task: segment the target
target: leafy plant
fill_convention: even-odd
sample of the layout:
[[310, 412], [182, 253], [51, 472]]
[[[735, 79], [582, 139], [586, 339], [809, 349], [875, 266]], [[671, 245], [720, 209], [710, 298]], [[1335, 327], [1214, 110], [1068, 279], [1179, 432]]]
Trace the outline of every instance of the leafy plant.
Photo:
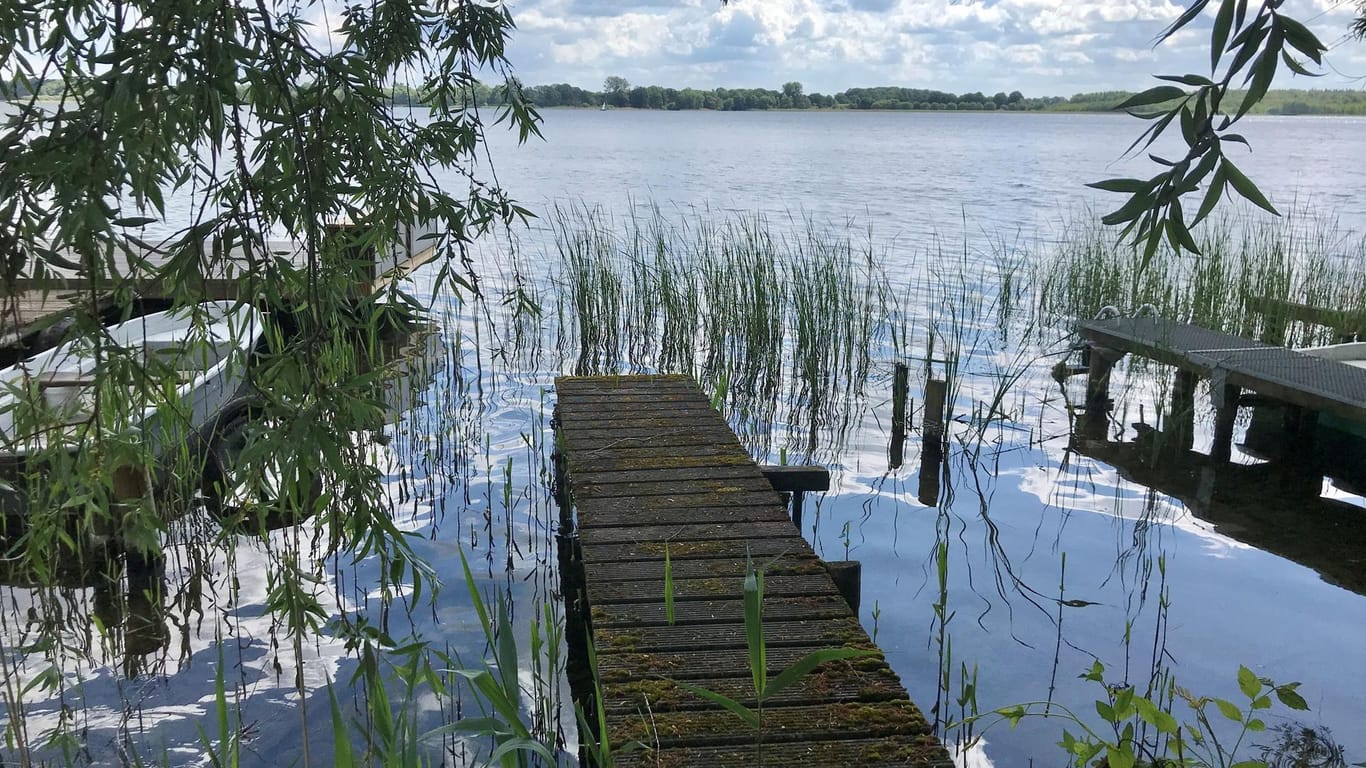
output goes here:
[[[1149, 158], [1165, 169], [1148, 179], [1118, 178], [1095, 182], [1089, 186], [1130, 196], [1125, 203], [1102, 219], [1108, 225], [1122, 225], [1121, 237], [1133, 234], [1135, 242], [1143, 245], [1144, 267], [1165, 237], [1175, 251], [1200, 252], [1189, 228], [1208, 217], [1229, 187], [1257, 206], [1276, 215], [1278, 211], [1250, 179], [1223, 152], [1226, 143], [1248, 144], [1246, 138], [1230, 129], [1264, 97], [1282, 63], [1296, 74], [1314, 76], [1296, 57], [1297, 53], [1320, 66], [1327, 47], [1302, 23], [1280, 12], [1281, 0], [1262, 0], [1250, 10], [1248, 0], [1220, 0], [1210, 35], [1210, 74], [1158, 75], [1166, 83], [1136, 94], [1117, 107], [1152, 123], [1130, 146], [1128, 151], [1144, 151], [1175, 124], [1187, 149], [1182, 157], [1166, 158], [1153, 154]], [[1194, 0], [1158, 40], [1166, 40], [1201, 16], [1212, 0]], [[1196, 191], [1205, 183], [1205, 194], [1195, 216], [1188, 225], [1181, 198]], [[1231, 89], [1240, 84], [1248, 88], [1239, 103], [1227, 104]]]
[[764, 734], [763, 717], [765, 704], [784, 690], [793, 685], [820, 665], [828, 662], [876, 654], [873, 650], [849, 648], [830, 648], [817, 650], [799, 659], [788, 668], [769, 678], [762, 618], [763, 570], [755, 567], [747, 555], [746, 575], [743, 583], [744, 621], [748, 659], [756, 706], [751, 708], [736, 700], [719, 693], [681, 681], [675, 683], [686, 690], [726, 709], [754, 730], [761, 766]]
[[[1273, 707], [1273, 698], [1291, 710], [1304, 711], [1309, 707], [1297, 690], [1299, 683], [1278, 684], [1240, 665], [1237, 675], [1238, 688], [1245, 699], [1242, 706], [1220, 697], [1198, 696], [1181, 687], [1170, 676], [1151, 698], [1140, 694], [1131, 684], [1105, 682], [1105, 666], [1098, 660], [1080, 678], [1096, 683], [1105, 690], [1105, 698], [1095, 701], [1095, 710], [1104, 726], [1094, 728], [1077, 713], [1055, 702], [1032, 702], [1003, 708], [966, 720], [965, 724], [991, 715], [1013, 727], [1026, 717], [1057, 718], [1067, 723], [1059, 744], [1076, 768], [1086, 768], [1102, 757], [1111, 768], [1132, 768], [1137, 765], [1175, 765], [1208, 768], [1266, 768], [1264, 761], [1239, 758], [1250, 744], [1248, 736], [1267, 730], [1261, 714]], [[1179, 720], [1173, 710], [1176, 700], [1186, 705], [1186, 720]]]

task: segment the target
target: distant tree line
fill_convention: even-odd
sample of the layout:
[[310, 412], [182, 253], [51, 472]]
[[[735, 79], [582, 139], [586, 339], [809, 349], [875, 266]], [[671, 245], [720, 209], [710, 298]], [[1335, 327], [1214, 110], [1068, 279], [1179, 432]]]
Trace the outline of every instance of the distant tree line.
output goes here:
[[[1084, 92], [1068, 97], [1026, 97], [1019, 91], [1001, 92], [988, 96], [980, 92], [957, 94], [937, 90], [895, 87], [852, 88], [836, 94], [806, 93], [800, 82], [786, 82], [780, 90], [757, 88], [676, 89], [657, 86], [633, 86], [623, 77], [607, 77], [601, 91], [592, 91], [565, 83], [521, 87], [524, 99], [539, 108], [560, 107], [598, 108], [602, 106], [637, 109], [738, 111], [788, 109], [922, 110], [1108, 112], [1134, 94], [1129, 91]], [[1366, 115], [1366, 91], [1340, 89], [1336, 90], [1272, 90], [1250, 112], [1277, 115]], [[480, 104], [502, 104], [508, 102], [507, 90], [476, 83], [470, 95]], [[420, 91], [404, 85], [393, 85], [389, 97], [398, 104], [421, 104]], [[39, 96], [60, 96], [62, 87], [59, 79], [36, 84]], [[21, 96], [34, 92], [33, 84], [12, 80], [13, 92]], [[1235, 91], [1230, 95], [1241, 100], [1243, 92]]]
[[[1248, 110], [1248, 114], [1293, 115], [1366, 115], [1366, 91], [1339, 89], [1328, 90], [1285, 89], [1268, 91], [1260, 100]], [[1103, 92], [1080, 93], [1049, 106], [1050, 111], [1084, 112], [1110, 112], [1135, 93], [1127, 91], [1107, 91]], [[1231, 90], [1227, 99], [1235, 111], [1247, 95], [1247, 91]]]
[[831, 95], [816, 92], [806, 93], [801, 82], [787, 82], [778, 90], [759, 88], [678, 89], [658, 86], [632, 86], [624, 78], [610, 77], [605, 80], [601, 91], [591, 91], [567, 84], [538, 85], [524, 89], [527, 99], [539, 107], [599, 107], [677, 110], [705, 109], [723, 111], [786, 109], [831, 109], [926, 110], [930, 109], [1011, 110], [1041, 109], [1060, 99], [1027, 99], [1018, 91], [987, 96], [981, 92], [958, 94], [935, 90], [893, 87], [855, 88]]

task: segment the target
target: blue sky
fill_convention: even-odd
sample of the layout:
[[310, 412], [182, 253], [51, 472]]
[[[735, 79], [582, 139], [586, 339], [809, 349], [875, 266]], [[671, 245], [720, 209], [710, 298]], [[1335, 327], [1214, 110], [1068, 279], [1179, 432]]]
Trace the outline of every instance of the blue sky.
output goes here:
[[[734, 0], [724, 7], [719, 0], [507, 0], [517, 24], [510, 53], [518, 75], [528, 84], [565, 82], [597, 90], [606, 76], [619, 75], [636, 85], [715, 87], [777, 87], [788, 80], [802, 81], [807, 91], [832, 92], [855, 86], [892, 85], [986, 92], [1020, 90], [1032, 96], [1146, 87], [1152, 73], [1205, 72], [1208, 68], [1208, 22], [1154, 49], [1155, 36], [1183, 10], [1179, 3], [1155, 0]], [[1277, 87], [1361, 88], [1366, 72], [1366, 44], [1344, 39], [1356, 0], [1286, 0], [1283, 11], [1305, 22], [1331, 47], [1329, 75], [1315, 80], [1282, 78]]]

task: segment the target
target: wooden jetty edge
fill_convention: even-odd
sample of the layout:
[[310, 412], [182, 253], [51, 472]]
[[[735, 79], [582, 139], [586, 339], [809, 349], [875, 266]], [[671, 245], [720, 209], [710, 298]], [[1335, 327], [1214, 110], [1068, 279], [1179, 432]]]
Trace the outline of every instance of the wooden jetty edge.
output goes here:
[[[764, 624], [770, 677], [816, 649], [842, 646], [877, 650], [833, 582], [825, 566], [790, 521], [779, 496], [693, 382], [679, 375], [558, 378], [556, 416], [562, 521], [576, 525], [577, 543], [563, 573], [571, 633], [584, 630], [572, 618], [584, 618], [596, 649], [606, 729], [614, 746], [638, 741], [648, 749], [619, 755], [617, 765], [704, 766], [800, 765], [809, 766], [887, 765], [950, 766], [949, 756], [881, 654], [825, 664], [765, 705], [762, 739], [738, 717], [677, 685], [679, 680], [755, 706], [743, 621], [743, 584], [747, 554], [765, 567]], [[675, 603], [675, 624], [666, 621], [664, 566], [667, 545]], [[591, 681], [575, 688], [581, 702], [593, 695]]]
[[[1356, 421], [1366, 421], [1366, 370], [1337, 361], [1316, 357], [1293, 350], [1154, 316], [1083, 321], [1076, 328], [1091, 349], [1087, 395], [1087, 414], [1105, 409], [1110, 367], [1127, 352], [1178, 367], [1178, 377], [1173, 396], [1173, 414], [1190, 414], [1195, 376], [1208, 377], [1216, 411], [1215, 432], [1211, 455], [1228, 459], [1236, 411], [1245, 389], [1296, 410], [1293, 417], [1313, 419], [1320, 411]], [[1302, 429], [1306, 437], [1313, 429]]]
[[[174, 297], [154, 279], [155, 269], [165, 264], [167, 257], [160, 246], [147, 245], [137, 253], [121, 252], [113, 258], [115, 277], [92, 278], [74, 269], [45, 264], [42, 278], [31, 276], [32, 266], [0, 288], [0, 347], [20, 345], [44, 327], [90, 303], [93, 285], [99, 310], [110, 304], [110, 293], [120, 287], [131, 286], [140, 299], [170, 302]], [[357, 276], [356, 295], [377, 294], [437, 257], [435, 245], [436, 222], [422, 222], [398, 228], [395, 244], [386, 251], [369, 253], [370, 263]], [[252, 282], [243, 278], [255, 269], [240, 248], [217, 259], [201, 277], [206, 298], [255, 300], [241, 291]], [[309, 259], [302, 243], [288, 240], [265, 240], [261, 258], [282, 261], [294, 269], [305, 269]], [[80, 256], [63, 254], [67, 262], [80, 263]], [[332, 229], [345, 229], [347, 225], [338, 224]]]

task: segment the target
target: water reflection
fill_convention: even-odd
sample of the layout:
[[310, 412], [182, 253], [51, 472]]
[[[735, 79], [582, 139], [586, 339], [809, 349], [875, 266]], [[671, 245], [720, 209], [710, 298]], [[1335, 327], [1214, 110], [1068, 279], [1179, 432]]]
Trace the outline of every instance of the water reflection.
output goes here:
[[167, 622], [166, 601], [190, 603], [202, 590], [202, 573], [185, 584], [176, 595], [167, 595], [166, 563], [162, 554], [109, 549], [85, 558], [75, 558], [60, 570], [58, 583], [42, 587], [34, 585], [33, 576], [12, 562], [0, 574], [0, 584], [23, 589], [10, 592], [12, 611], [0, 612], [0, 624], [16, 638], [32, 637], [37, 643], [59, 634], [85, 638], [84, 652], [90, 654], [97, 645], [105, 658], [115, 663], [126, 679], [161, 668], [171, 635]]
[[[261, 727], [284, 718], [300, 723], [299, 701], [337, 681], [344, 704], [348, 693], [340, 670], [353, 665], [344, 642], [323, 632], [314, 637], [293, 637], [270, 606], [281, 583], [281, 565], [294, 562], [307, 571], [299, 586], [323, 618], [364, 613], [377, 580], [363, 575], [364, 562], [328, 563], [321, 558], [327, 529], [319, 520], [287, 518], [272, 512], [284, 506], [271, 496], [271, 482], [257, 483], [247, 497], [191, 500], [166, 517], [169, 521], [152, 551], [123, 546], [116, 537], [82, 543], [41, 587], [19, 558], [0, 560], [0, 660], [4, 662], [9, 712], [23, 711], [23, 717], [8, 719], [9, 755], [66, 760], [76, 753], [93, 762], [137, 761], [139, 755], [167, 754], [179, 765], [184, 748], [200, 753], [197, 718], [227, 714], [240, 726], [247, 753], [265, 744], [256, 762], [271, 765], [307, 750], [307, 733]], [[368, 463], [381, 476], [381, 488], [399, 530], [434, 524], [429, 495], [418, 498], [410, 467], [400, 465], [396, 451], [409, 455], [435, 431], [418, 436], [405, 422], [451, 361], [442, 338], [431, 326], [408, 327], [403, 334], [388, 334], [366, 359], [377, 373], [375, 399], [389, 407], [368, 443]], [[246, 417], [224, 441], [242, 451], [269, 425]], [[311, 706], [307, 720], [321, 734], [330, 729], [326, 706]], [[278, 452], [271, 458], [277, 470], [308, 462]], [[214, 688], [223, 687], [230, 712], [215, 712]], [[390, 620], [389, 599], [381, 599], [380, 622]], [[23, 526], [9, 524], [10, 548]], [[326, 758], [327, 750], [314, 745], [312, 755]]]
[[1080, 453], [1115, 467], [1124, 479], [1180, 501], [1188, 512], [1211, 525], [1220, 533], [1261, 550], [1282, 556], [1315, 570], [1327, 582], [1366, 596], [1366, 510], [1340, 500], [1322, 497], [1323, 479], [1320, 468], [1286, 461], [1251, 464], [1217, 461], [1202, 453], [1177, 448], [1178, 443], [1169, 434], [1144, 430], [1139, 439], [1125, 442], [1079, 438], [1072, 445]]

